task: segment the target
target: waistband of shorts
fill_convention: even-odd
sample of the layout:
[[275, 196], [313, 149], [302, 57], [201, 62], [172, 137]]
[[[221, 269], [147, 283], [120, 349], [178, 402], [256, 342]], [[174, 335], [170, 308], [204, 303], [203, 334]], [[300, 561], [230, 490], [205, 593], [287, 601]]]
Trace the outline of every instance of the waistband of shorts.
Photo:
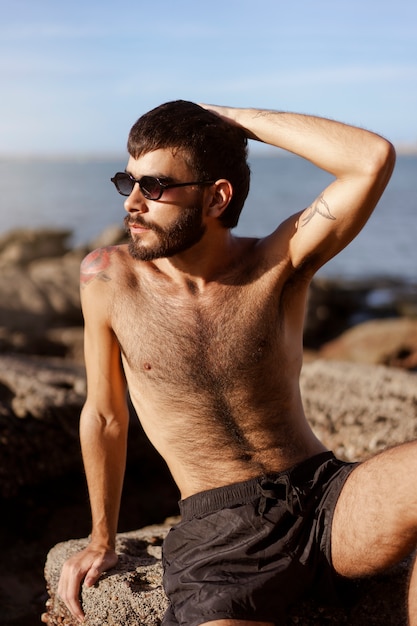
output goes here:
[[208, 515], [222, 509], [250, 503], [260, 496], [260, 486], [263, 481], [268, 480], [277, 481], [286, 476], [291, 479], [303, 480], [303, 476], [310, 478], [321, 465], [336, 458], [330, 450], [313, 456], [281, 472], [269, 473], [241, 482], [231, 484], [197, 493], [184, 499], [179, 502], [180, 513], [183, 521], [187, 521], [193, 518]]

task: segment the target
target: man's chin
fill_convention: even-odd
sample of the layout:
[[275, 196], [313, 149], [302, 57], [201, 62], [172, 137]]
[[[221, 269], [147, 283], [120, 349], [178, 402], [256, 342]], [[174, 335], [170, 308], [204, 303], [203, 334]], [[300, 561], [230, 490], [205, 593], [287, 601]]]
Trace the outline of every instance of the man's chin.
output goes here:
[[151, 261], [161, 257], [162, 255], [156, 250], [147, 249], [142, 247], [137, 246], [132, 240], [128, 245], [128, 251], [130, 255], [134, 260], [147, 261]]
[[147, 261], [152, 261], [161, 258], [171, 258], [190, 249], [201, 240], [205, 232], [205, 228], [201, 227], [199, 230], [195, 230], [190, 233], [188, 237], [160, 237], [160, 241], [153, 246], [146, 247], [140, 237], [136, 239], [129, 232], [129, 237], [128, 250], [131, 257], [136, 260]]

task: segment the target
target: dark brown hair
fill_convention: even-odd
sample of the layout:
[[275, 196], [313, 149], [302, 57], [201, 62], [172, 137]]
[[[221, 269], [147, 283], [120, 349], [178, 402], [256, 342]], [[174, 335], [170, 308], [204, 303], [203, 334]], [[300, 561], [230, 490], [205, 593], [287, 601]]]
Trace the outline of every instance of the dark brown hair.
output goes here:
[[142, 155], [155, 150], [171, 148], [180, 151], [197, 180], [217, 180], [224, 177], [231, 183], [233, 190], [232, 199], [219, 219], [225, 227], [230, 228], [236, 226], [249, 190], [250, 170], [247, 161], [247, 140], [244, 130], [227, 122], [217, 115], [191, 102], [179, 100], [160, 105], [139, 118], [130, 131], [127, 146], [130, 155], [136, 159]]

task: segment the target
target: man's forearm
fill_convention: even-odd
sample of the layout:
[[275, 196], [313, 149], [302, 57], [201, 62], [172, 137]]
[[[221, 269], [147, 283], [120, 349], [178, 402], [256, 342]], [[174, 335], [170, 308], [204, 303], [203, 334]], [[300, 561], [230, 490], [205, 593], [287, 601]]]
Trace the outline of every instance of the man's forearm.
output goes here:
[[83, 458], [89, 493], [92, 518], [92, 543], [101, 547], [114, 548], [126, 460], [126, 452], [128, 417], [127, 408], [126, 414], [115, 419], [105, 419], [91, 412], [85, 407], [82, 412], [80, 426], [80, 435]]
[[390, 143], [378, 135], [365, 130], [323, 118], [295, 113], [291, 113], [258, 109], [221, 107], [205, 105], [204, 106], [243, 128], [248, 137], [289, 151], [310, 161], [338, 178], [371, 174], [384, 168], [393, 149]]

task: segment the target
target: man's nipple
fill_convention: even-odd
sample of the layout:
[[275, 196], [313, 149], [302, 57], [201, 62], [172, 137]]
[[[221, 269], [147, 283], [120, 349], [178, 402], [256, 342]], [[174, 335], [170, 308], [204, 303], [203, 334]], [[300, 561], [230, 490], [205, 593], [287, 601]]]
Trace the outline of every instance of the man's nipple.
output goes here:
[[144, 369], [149, 371], [150, 369], [151, 371], [152, 367], [150, 363], [149, 362], [145, 362], [143, 366]]

